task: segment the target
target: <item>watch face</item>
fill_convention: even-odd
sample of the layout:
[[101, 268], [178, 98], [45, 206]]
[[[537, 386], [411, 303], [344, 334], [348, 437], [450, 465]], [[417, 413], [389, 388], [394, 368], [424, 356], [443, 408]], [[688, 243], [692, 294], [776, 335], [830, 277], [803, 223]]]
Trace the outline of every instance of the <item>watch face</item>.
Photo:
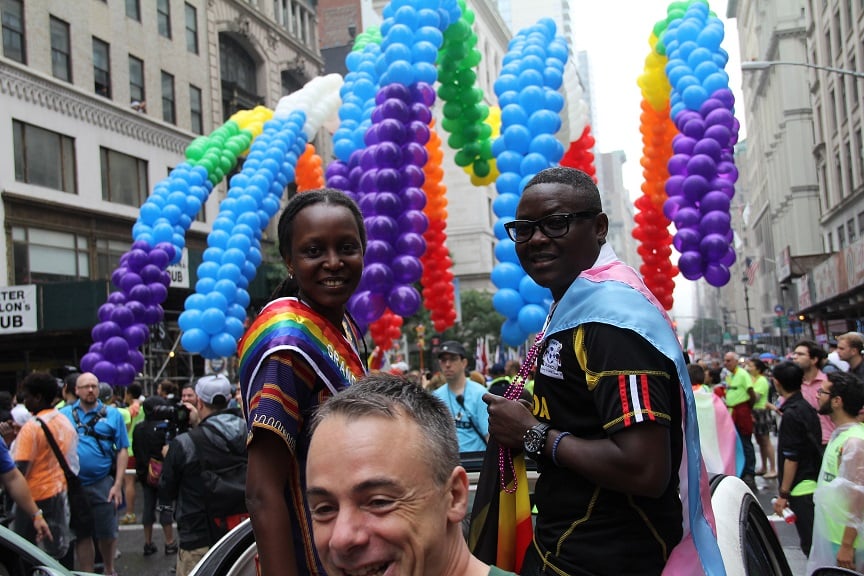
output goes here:
[[541, 451], [543, 446], [544, 434], [540, 431], [534, 428], [530, 428], [525, 434], [524, 439], [524, 450], [532, 454], [536, 454]]

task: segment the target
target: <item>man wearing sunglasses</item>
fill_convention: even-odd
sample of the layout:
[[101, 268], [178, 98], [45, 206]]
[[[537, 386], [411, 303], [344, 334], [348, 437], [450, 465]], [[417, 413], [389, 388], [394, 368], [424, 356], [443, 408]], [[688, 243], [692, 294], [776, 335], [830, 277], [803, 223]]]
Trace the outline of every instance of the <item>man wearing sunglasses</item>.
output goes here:
[[[554, 302], [539, 351], [534, 390], [534, 414], [518, 402], [486, 394], [491, 434], [503, 447], [525, 450], [538, 464], [540, 474], [534, 494], [538, 510], [533, 544], [528, 547], [521, 574], [527, 576], [546, 574], [660, 574], [666, 566], [690, 574], [723, 574], [723, 567], [708, 511], [701, 508], [710, 500], [697, 497], [700, 474], [704, 474], [695, 427], [695, 407], [683, 354], [667, 315], [633, 269], [621, 262], [607, 243], [608, 221], [596, 186], [589, 176], [578, 170], [556, 166], [538, 173], [524, 189], [514, 220], [504, 225], [527, 274], [538, 283], [551, 290]], [[685, 531], [679, 489], [685, 493], [689, 482], [690, 497], [686, 503], [690, 533]], [[687, 449], [687, 465], [679, 478], [682, 450]]]
[[814, 495], [815, 515], [812, 546], [806, 573], [810, 574], [818, 567], [835, 566], [864, 572], [864, 548], [860, 534], [864, 527], [864, 425], [858, 421], [858, 414], [864, 404], [864, 383], [851, 372], [831, 372], [818, 391], [818, 413], [828, 415], [836, 426], [825, 449]]

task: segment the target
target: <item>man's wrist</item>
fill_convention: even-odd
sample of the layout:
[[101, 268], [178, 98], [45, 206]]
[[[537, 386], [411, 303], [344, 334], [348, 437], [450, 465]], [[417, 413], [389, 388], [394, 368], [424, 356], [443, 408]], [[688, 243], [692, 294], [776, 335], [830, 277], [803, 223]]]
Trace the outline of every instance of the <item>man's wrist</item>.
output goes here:
[[44, 513], [42, 509], [41, 508], [37, 508], [36, 512], [32, 515], [32, 519], [35, 521], [39, 518], [44, 518]]
[[790, 496], [790, 492], [788, 490], [784, 490], [781, 488], [778, 493], [779, 498], [785, 499], [788, 500]]

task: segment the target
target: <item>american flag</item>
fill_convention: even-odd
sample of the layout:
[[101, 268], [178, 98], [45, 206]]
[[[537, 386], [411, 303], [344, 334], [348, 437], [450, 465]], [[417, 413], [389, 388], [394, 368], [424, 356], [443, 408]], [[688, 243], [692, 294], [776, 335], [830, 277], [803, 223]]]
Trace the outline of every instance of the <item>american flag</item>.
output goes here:
[[760, 259], [746, 258], [745, 262], [746, 266], [745, 274], [746, 282], [747, 286], [751, 286], [755, 283], [756, 276], [760, 266]]

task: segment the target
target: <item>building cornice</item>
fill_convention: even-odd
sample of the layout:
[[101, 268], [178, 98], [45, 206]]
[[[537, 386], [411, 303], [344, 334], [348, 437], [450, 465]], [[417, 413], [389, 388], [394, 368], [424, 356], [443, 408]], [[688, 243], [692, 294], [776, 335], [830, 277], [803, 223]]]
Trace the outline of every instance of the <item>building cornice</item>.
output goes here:
[[63, 115], [86, 123], [91, 126], [119, 134], [158, 148], [181, 155], [194, 136], [169, 125], [157, 121], [145, 115], [119, 107], [115, 102], [96, 96], [84, 93], [73, 86], [60, 83], [33, 71], [5, 60], [0, 60], [0, 96], [7, 96]]

